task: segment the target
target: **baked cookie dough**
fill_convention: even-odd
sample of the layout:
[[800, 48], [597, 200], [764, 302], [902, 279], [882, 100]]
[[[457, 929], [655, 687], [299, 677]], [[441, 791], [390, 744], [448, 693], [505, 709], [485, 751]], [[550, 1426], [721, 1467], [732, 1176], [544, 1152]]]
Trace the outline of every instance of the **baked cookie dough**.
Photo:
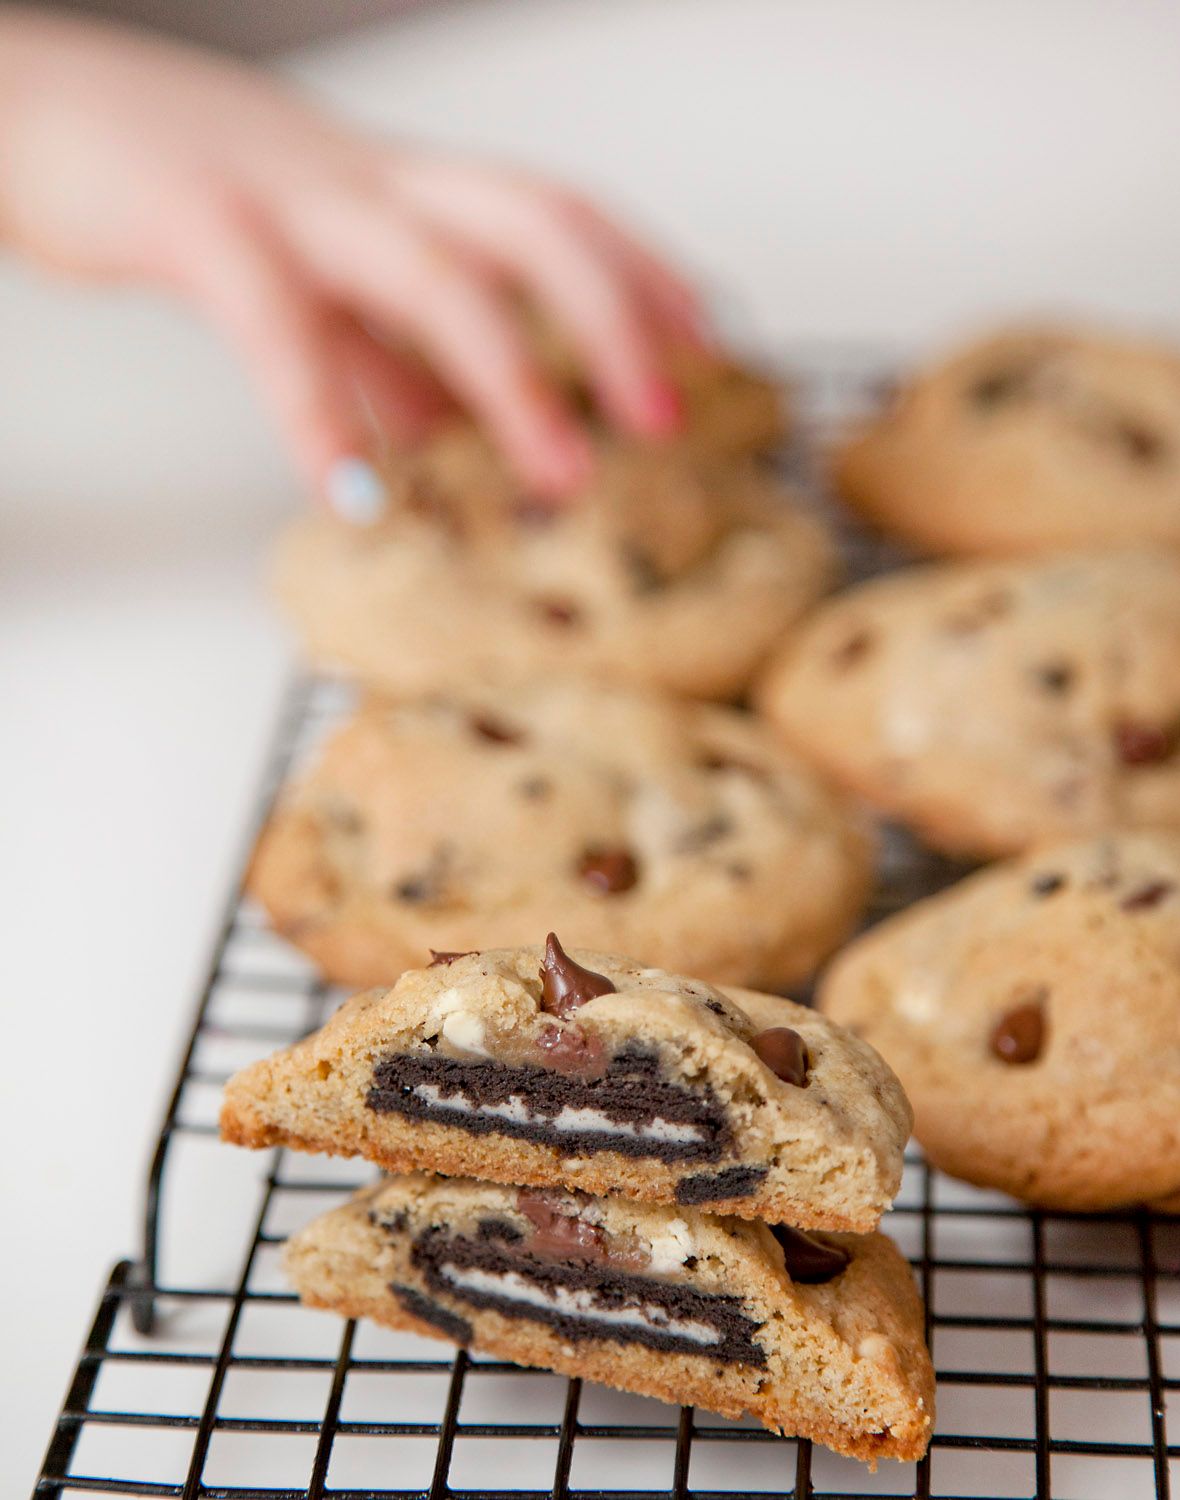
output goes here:
[[440, 955], [432, 967], [406, 973], [393, 989], [354, 996], [318, 1034], [237, 1074], [227, 1086], [221, 1118], [223, 1139], [256, 1148], [278, 1144], [341, 1155], [363, 1155], [389, 1171], [429, 1170], [497, 1182], [574, 1188], [656, 1202], [690, 1205], [809, 1228], [872, 1230], [898, 1190], [912, 1116], [898, 1082], [873, 1050], [801, 1005], [748, 991], [722, 992], [703, 983], [600, 953], [566, 954], [552, 934], [545, 947]]
[[[679, 440], [702, 458], [728, 459], [764, 455], [785, 443], [790, 424], [788, 393], [782, 382], [769, 373], [722, 350], [705, 350], [686, 343], [666, 346], [662, 354], [662, 374], [679, 391], [683, 404], [683, 431]], [[604, 431], [580, 355], [550, 320], [534, 319], [531, 326], [534, 346], [547, 372], [558, 381], [569, 399], [600, 434]]]
[[880, 527], [929, 552], [1006, 554], [1140, 542], [1180, 547], [1180, 352], [1122, 338], [1031, 328], [1013, 330], [982, 340], [910, 381], [886, 412], [872, 421], [837, 454], [836, 484], [850, 502]]
[[1049, 847], [979, 873], [875, 927], [842, 951], [822, 983], [819, 1002], [825, 1014], [874, 1045], [896, 1070], [915, 1108], [915, 1132], [932, 1163], [957, 1177], [1053, 1208], [1096, 1211], [1180, 1194], [1180, 835], [1144, 832], [1116, 834]]
[[772, 665], [761, 688], [760, 705], [793, 746], [840, 783], [949, 853], [986, 856], [1017, 852], [1039, 841], [1116, 826], [1180, 828], [1180, 554], [1133, 550], [1022, 560], [931, 565], [899, 572], [849, 590], [818, 611]]
[[739, 695], [780, 635], [826, 590], [834, 574], [834, 548], [818, 522], [795, 509], [783, 487], [753, 465], [699, 461], [682, 445], [648, 449], [604, 447], [589, 490], [559, 511], [526, 500], [480, 435], [463, 427], [443, 436], [392, 474], [387, 516], [372, 528], [352, 527], [327, 515], [304, 517], [280, 542], [275, 578], [277, 594], [316, 663], [341, 668], [396, 694], [430, 693], [442, 686], [517, 680], [583, 669], [693, 697], [725, 699]]
[[456, 1343], [497, 1357], [736, 1417], [750, 1411], [771, 1430], [812, 1438], [843, 1454], [869, 1461], [919, 1458], [927, 1447], [934, 1414], [934, 1377], [924, 1342], [921, 1304], [908, 1266], [885, 1235], [812, 1237], [731, 1219], [552, 1190], [526, 1190], [457, 1179], [412, 1176], [393, 1178], [319, 1218], [287, 1242], [286, 1271], [305, 1303]]
[[428, 963], [430, 951], [529, 942], [552, 925], [578, 946], [642, 954], [653, 965], [680, 968], [715, 980], [775, 989], [808, 975], [857, 922], [871, 879], [869, 843], [850, 811], [758, 721], [735, 711], [665, 699], [637, 691], [560, 679], [513, 689], [474, 691], [395, 705], [371, 704], [328, 741], [311, 773], [280, 800], [254, 856], [248, 885], [280, 931], [308, 953], [329, 981], [358, 988], [393, 982], [404, 969]]

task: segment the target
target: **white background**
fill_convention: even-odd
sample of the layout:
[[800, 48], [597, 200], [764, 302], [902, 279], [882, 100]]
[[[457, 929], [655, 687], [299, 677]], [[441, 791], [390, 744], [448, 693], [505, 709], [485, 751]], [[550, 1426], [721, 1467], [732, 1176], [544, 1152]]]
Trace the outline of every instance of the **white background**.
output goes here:
[[[0, 796], [4, 1235], [0, 1236], [5, 1396], [0, 1406], [0, 1490], [20, 1494], [30, 1482], [94, 1299], [111, 1259], [132, 1249], [140, 1181], [220, 898], [230, 877], [284, 669], [286, 646], [257, 582], [268, 536], [299, 499], [288, 468], [237, 372], [212, 341], [177, 312], [132, 294], [65, 291], [0, 265]], [[975, 0], [488, 0], [427, 10], [285, 61], [288, 70], [338, 108], [389, 130], [524, 159], [572, 178], [630, 214], [701, 274], [771, 353], [811, 338], [866, 339], [906, 351], [1012, 311], [1056, 311], [1180, 332], [1180, 9], [1166, 0]]]

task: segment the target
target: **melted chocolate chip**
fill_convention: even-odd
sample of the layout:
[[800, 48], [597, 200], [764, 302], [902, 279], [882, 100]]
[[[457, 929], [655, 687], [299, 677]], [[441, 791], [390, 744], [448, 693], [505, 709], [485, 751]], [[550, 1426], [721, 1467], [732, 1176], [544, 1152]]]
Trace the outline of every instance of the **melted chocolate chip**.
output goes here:
[[798, 1087], [806, 1086], [809, 1060], [806, 1045], [800, 1035], [791, 1028], [779, 1027], [763, 1031], [754, 1036], [749, 1044], [761, 1061], [781, 1080]]
[[1010, 612], [1014, 602], [1013, 596], [1004, 589], [993, 589], [944, 619], [943, 628], [949, 633], [959, 635], [971, 635], [993, 621], [1001, 618]]
[[1008, 1065], [1025, 1065], [1035, 1062], [1040, 1055], [1044, 1043], [1045, 1024], [1042, 995], [1035, 1000], [1016, 1006], [1004, 1014], [994, 1027], [990, 1039], [990, 1050], [995, 1057]]
[[360, 832], [364, 825], [364, 821], [359, 812], [349, 807], [336, 805], [326, 809], [326, 818], [336, 832], [347, 835], [354, 835]]
[[487, 742], [500, 745], [513, 746], [521, 745], [526, 740], [523, 732], [490, 715], [478, 714], [471, 716], [469, 722], [472, 732]]
[[431, 959], [428, 967], [448, 966], [459, 959], [475, 953], [479, 950], [447, 951], [430, 949]]
[[602, 1042], [595, 1036], [589, 1035], [573, 1025], [562, 1027], [547, 1023], [539, 1032], [536, 1045], [546, 1065], [558, 1073], [575, 1075], [585, 1080], [606, 1076], [608, 1061]]
[[1030, 387], [1030, 370], [1022, 367], [1010, 367], [995, 370], [977, 379], [968, 389], [968, 396], [973, 405], [984, 410], [991, 410], [1012, 400], [1027, 395]]
[[1129, 419], [1122, 419], [1115, 424], [1114, 435], [1127, 457], [1138, 463], [1148, 465], [1158, 463], [1166, 450], [1166, 443], [1159, 433], [1143, 424]]
[[580, 1259], [603, 1261], [608, 1259], [606, 1237], [602, 1229], [572, 1214], [562, 1212], [551, 1196], [543, 1192], [521, 1189], [517, 1195], [516, 1206], [534, 1228], [527, 1243], [530, 1253], [551, 1256], [557, 1260]]
[[540, 969], [542, 984], [541, 1009], [563, 1018], [593, 998], [617, 991], [615, 985], [604, 976], [579, 965], [566, 954], [554, 932], [547, 935], [545, 956]]
[[770, 772], [765, 768], [740, 758], [716, 751], [707, 751], [700, 757], [698, 764], [702, 769], [713, 772], [733, 771], [744, 775], [764, 784], [770, 781]]
[[411, 905], [430, 901], [435, 894], [435, 887], [429, 879], [420, 877], [412, 877], [396, 883], [393, 887], [392, 894], [398, 900]]
[[807, 1284], [817, 1284], [832, 1280], [846, 1269], [851, 1259], [850, 1253], [841, 1246], [816, 1239], [796, 1229], [783, 1225], [773, 1225], [769, 1228], [783, 1250], [786, 1270], [792, 1281]]
[[1130, 720], [1121, 720], [1114, 725], [1112, 732], [1115, 751], [1122, 763], [1129, 766], [1139, 766], [1159, 763], [1170, 758], [1176, 751], [1180, 742], [1180, 725], [1174, 724], [1167, 726], [1150, 725]]
[[840, 669], [846, 669], [861, 661], [870, 651], [874, 643], [874, 638], [870, 631], [862, 628], [849, 636], [832, 652], [831, 660], [833, 665]]
[[653, 559], [645, 550], [633, 544], [628, 544], [623, 551], [624, 561], [631, 579], [633, 591], [637, 594], [643, 595], [657, 592], [665, 586], [666, 580]]
[[1065, 876], [1056, 872], [1044, 872], [1034, 876], [1030, 883], [1030, 890], [1033, 895], [1043, 898], [1052, 895], [1064, 887], [1067, 882]]
[[1121, 904], [1122, 909], [1129, 912], [1153, 909], [1175, 890], [1173, 882], [1165, 880], [1154, 880], [1146, 883], [1127, 895]]
[[621, 848], [592, 847], [586, 850], [579, 864], [578, 873], [585, 883], [602, 894], [618, 894], [635, 887], [639, 877], [638, 866], [633, 856], [628, 850]]
[[1063, 695], [1069, 692], [1075, 681], [1075, 670], [1066, 662], [1049, 662], [1034, 668], [1034, 674], [1037, 684], [1045, 691], [1054, 695]]
[[545, 620], [554, 625], [564, 628], [572, 628], [582, 621], [582, 611], [578, 605], [566, 599], [549, 598], [536, 600], [537, 608]]
[[678, 839], [676, 846], [678, 853], [693, 853], [706, 848], [731, 834], [734, 827], [733, 821], [727, 814], [719, 813], [708, 818], [689, 830]]
[[548, 796], [552, 789], [552, 783], [544, 776], [534, 776], [526, 779], [520, 783], [518, 789], [521, 795], [529, 800], [541, 800]]

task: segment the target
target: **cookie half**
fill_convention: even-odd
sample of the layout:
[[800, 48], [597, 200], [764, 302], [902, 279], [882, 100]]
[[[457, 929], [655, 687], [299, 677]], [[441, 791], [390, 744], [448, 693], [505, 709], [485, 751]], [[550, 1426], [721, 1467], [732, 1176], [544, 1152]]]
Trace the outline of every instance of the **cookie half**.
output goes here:
[[978, 342], [910, 382], [889, 409], [857, 434], [836, 457], [836, 481], [844, 496], [877, 524], [928, 551], [951, 553], [1011, 553], [1147, 542], [1180, 546], [1180, 353], [1131, 340], [1046, 329], [1009, 331]]
[[1132, 550], [1017, 561], [930, 565], [899, 572], [847, 591], [817, 611], [771, 667], [761, 688], [760, 705], [793, 746], [835, 779], [945, 851], [976, 855], [1010, 854], [1038, 842], [1113, 826], [1180, 827], [1180, 554]]
[[590, 671], [699, 698], [727, 699], [739, 694], [781, 634], [828, 586], [834, 574], [834, 548], [818, 522], [796, 510], [784, 490], [755, 466], [710, 463], [675, 445], [656, 450], [603, 448], [590, 489], [558, 511], [525, 499], [486, 441], [464, 427], [445, 434], [393, 474], [387, 518], [371, 528], [354, 528], [327, 516], [304, 518], [281, 542], [276, 571], [277, 592], [315, 662], [345, 669], [398, 695], [429, 693], [451, 685], [525, 680], [561, 672]]
[[682, 968], [715, 980], [775, 989], [808, 975], [857, 921], [870, 882], [870, 849], [861, 824], [805, 763], [785, 752], [769, 729], [743, 714], [596, 684], [560, 680], [516, 689], [471, 691], [392, 706], [372, 705], [329, 740], [311, 774], [282, 799], [255, 853], [248, 884], [281, 932], [310, 954], [329, 981], [355, 987], [392, 983], [404, 969], [428, 963], [431, 950], [516, 945], [554, 925], [572, 943], [601, 950], [643, 953], [654, 965]]
[[285, 1268], [304, 1302], [543, 1368], [735, 1417], [750, 1411], [771, 1430], [808, 1437], [858, 1459], [917, 1459], [927, 1448], [934, 1415], [934, 1381], [924, 1341], [921, 1304], [908, 1265], [884, 1235], [811, 1238], [794, 1231], [610, 1199], [423, 1176], [391, 1179], [319, 1218], [288, 1242]]
[[843, 951], [823, 981], [819, 1000], [825, 1014], [873, 1044], [897, 1071], [915, 1108], [917, 1135], [932, 1162], [955, 1176], [1051, 1207], [1096, 1211], [1180, 1194], [1180, 835], [1124, 833], [1060, 845], [990, 868], [878, 925]]
[[433, 968], [405, 973], [393, 989], [354, 996], [318, 1034], [237, 1074], [227, 1086], [220, 1123], [224, 1139], [254, 1148], [282, 1144], [305, 1150], [366, 1157], [389, 1171], [427, 1170], [494, 1181], [617, 1193], [643, 1201], [697, 1205], [806, 1228], [871, 1230], [897, 1192], [912, 1115], [897, 1080], [872, 1049], [802, 1006], [752, 992], [730, 991], [593, 951], [567, 955], [552, 935], [546, 947], [441, 955]]

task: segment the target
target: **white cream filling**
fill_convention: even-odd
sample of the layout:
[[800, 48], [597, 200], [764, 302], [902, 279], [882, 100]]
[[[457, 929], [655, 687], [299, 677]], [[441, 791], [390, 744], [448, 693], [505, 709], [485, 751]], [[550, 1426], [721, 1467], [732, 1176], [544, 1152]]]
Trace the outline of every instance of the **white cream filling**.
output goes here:
[[521, 1095], [513, 1095], [503, 1102], [495, 1104], [476, 1104], [460, 1093], [444, 1095], [438, 1085], [419, 1082], [411, 1092], [432, 1107], [461, 1113], [497, 1116], [521, 1124], [537, 1121], [562, 1132], [589, 1132], [677, 1143], [700, 1142], [706, 1137], [698, 1125], [669, 1122], [658, 1116], [642, 1124], [614, 1121], [601, 1111], [593, 1108], [564, 1106], [555, 1116], [532, 1112]]
[[593, 1291], [587, 1288], [542, 1287], [516, 1272], [495, 1272], [479, 1268], [458, 1268], [444, 1263], [439, 1269], [444, 1279], [458, 1289], [486, 1294], [612, 1327], [631, 1328], [672, 1335], [700, 1345], [716, 1345], [722, 1341], [717, 1327], [690, 1319], [676, 1319], [659, 1305], [645, 1303], [623, 1308], [602, 1307], [598, 1304]]

